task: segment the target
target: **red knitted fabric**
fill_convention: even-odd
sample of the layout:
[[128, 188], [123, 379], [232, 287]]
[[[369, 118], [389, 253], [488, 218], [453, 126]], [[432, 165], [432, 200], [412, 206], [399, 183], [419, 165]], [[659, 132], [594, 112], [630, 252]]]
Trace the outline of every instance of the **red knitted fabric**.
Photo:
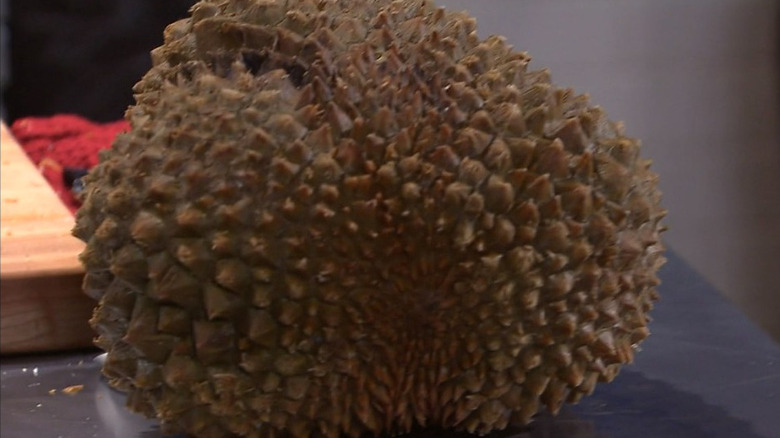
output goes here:
[[109, 148], [118, 133], [129, 130], [129, 125], [125, 120], [102, 124], [96, 123], [75, 115], [64, 114], [50, 117], [29, 117], [16, 120], [10, 128], [13, 134], [23, 149], [38, 167], [43, 175], [71, 212], [75, 212], [79, 205], [78, 200], [65, 184], [62, 171], [66, 168], [77, 168], [90, 169], [98, 163], [98, 150]]

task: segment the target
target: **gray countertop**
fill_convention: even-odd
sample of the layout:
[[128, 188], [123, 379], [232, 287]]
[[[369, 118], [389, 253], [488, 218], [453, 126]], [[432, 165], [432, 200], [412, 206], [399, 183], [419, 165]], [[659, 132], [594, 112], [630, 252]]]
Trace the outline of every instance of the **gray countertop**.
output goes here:
[[[669, 261], [662, 271], [662, 299], [652, 312], [651, 337], [642, 344], [635, 363], [625, 367], [613, 383], [599, 386], [594, 394], [577, 405], [566, 406], [556, 418], [542, 412], [529, 427], [495, 434], [502, 437], [533, 438], [657, 438], [772, 438], [780, 435], [780, 347], [736, 310], [674, 253], [669, 253]], [[0, 435], [4, 438], [83, 438], [87, 437], [154, 438], [162, 436], [154, 423], [123, 409], [123, 395], [109, 388], [100, 376], [96, 352], [78, 352], [53, 356], [12, 357], [0, 359], [1, 395]], [[442, 437], [455, 435], [440, 431], [421, 431], [414, 435]], [[83, 390], [70, 396], [61, 390], [73, 385], [83, 385]]]

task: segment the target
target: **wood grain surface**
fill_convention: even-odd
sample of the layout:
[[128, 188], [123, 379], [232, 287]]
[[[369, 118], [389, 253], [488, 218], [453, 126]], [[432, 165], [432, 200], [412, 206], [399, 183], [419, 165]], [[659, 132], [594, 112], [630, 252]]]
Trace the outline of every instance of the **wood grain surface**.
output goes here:
[[0, 158], [2, 164], [0, 174], [0, 354], [46, 351], [90, 346], [93, 333], [87, 323], [95, 303], [82, 293], [80, 285], [84, 273], [77, 257], [85, 245], [70, 234], [74, 218], [12, 136], [5, 125], [0, 125]]

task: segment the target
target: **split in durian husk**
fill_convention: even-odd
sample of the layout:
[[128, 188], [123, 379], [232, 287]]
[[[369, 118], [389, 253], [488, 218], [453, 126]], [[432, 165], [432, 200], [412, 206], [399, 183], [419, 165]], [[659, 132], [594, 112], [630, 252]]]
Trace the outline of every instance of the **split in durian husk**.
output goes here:
[[231, 0], [198, 2], [189, 17], [166, 28], [164, 45], [152, 52], [154, 66], [135, 87], [137, 103], [126, 113], [133, 130], [120, 136], [87, 178], [86, 196], [73, 233], [84, 240], [85, 292], [99, 301], [91, 323], [98, 333], [97, 345], [108, 352], [104, 372], [114, 386], [127, 391], [129, 408], [159, 418], [165, 430], [201, 436], [294, 437], [402, 433], [416, 426], [434, 426], [483, 434], [514, 423], [528, 423], [541, 405], [553, 412], [591, 392], [598, 381], [612, 381], [621, 365], [631, 361], [638, 342], [645, 338], [662, 255], [659, 195], [649, 161], [639, 157], [639, 144], [581, 95], [552, 85], [547, 71], [529, 71], [529, 55], [515, 51], [500, 38], [478, 39], [473, 18], [420, 1], [316, 1]]

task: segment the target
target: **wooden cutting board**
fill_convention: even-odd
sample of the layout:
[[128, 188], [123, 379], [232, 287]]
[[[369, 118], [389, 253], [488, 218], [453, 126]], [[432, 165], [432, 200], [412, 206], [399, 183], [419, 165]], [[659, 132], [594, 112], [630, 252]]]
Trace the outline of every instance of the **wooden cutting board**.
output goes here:
[[0, 126], [0, 354], [38, 352], [90, 347], [94, 334], [87, 323], [95, 303], [81, 292], [82, 269], [77, 256], [84, 247], [83, 243], [69, 234], [75, 219], [12, 136], [4, 123]]

